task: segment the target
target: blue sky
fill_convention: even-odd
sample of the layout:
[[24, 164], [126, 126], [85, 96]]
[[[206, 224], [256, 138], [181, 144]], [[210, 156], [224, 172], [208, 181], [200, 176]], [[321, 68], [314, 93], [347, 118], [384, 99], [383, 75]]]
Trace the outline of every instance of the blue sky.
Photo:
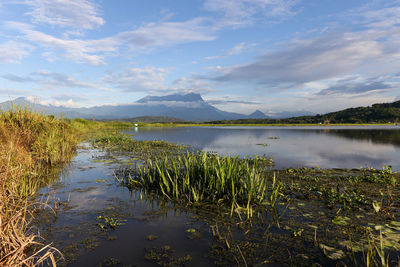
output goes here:
[[305, 110], [317, 113], [323, 113], [349, 107], [400, 100], [400, 1], [322, 0], [155, 0], [147, 1], [125, 0], [0, 0], [0, 102], [24, 96], [44, 104], [63, 105], [73, 107], [131, 103], [147, 95], [194, 92], [202, 94], [203, 98], [223, 110], [250, 113], [257, 109], [266, 112]]

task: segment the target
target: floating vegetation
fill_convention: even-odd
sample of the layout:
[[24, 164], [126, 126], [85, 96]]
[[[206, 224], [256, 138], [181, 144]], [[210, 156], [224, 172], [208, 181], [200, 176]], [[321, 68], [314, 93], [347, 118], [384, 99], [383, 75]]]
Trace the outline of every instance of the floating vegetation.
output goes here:
[[258, 144], [255, 145], [257, 145], [267, 147], [269, 145], [266, 143], [262, 143]]
[[335, 224], [345, 226], [343, 225], [348, 225], [348, 224], [350, 220], [350, 218], [343, 216], [339, 216], [339, 215], [337, 216], [331, 221]]
[[120, 260], [116, 258], [112, 257], [110, 258], [109, 258], [105, 260], [101, 263], [97, 266], [99, 267], [108, 266], [115, 266], [120, 264]]
[[367, 168], [361, 169], [362, 171], [362, 175], [353, 177], [354, 180], [360, 179], [368, 182], [375, 183], [390, 184], [394, 186], [399, 183], [399, 178], [395, 176], [392, 170], [392, 166], [386, 166], [384, 165], [382, 169], [383, 170], [377, 170], [373, 168]]
[[171, 200], [178, 202], [183, 202], [191, 204], [205, 203], [203, 202], [225, 204], [231, 207], [231, 215], [235, 212], [240, 213], [244, 211], [248, 217], [252, 216], [254, 208], [258, 206], [269, 207], [276, 207], [278, 204], [278, 199], [280, 194], [281, 184], [274, 179], [269, 185], [267, 179], [262, 173], [265, 166], [261, 164], [258, 157], [256, 157], [250, 161], [231, 156], [221, 157], [217, 155], [205, 153], [189, 153], [173, 157], [165, 156], [154, 160], [148, 159], [143, 166], [123, 170], [116, 173], [117, 179], [130, 190], [139, 189], [144, 189], [145, 191], [162, 195]]
[[192, 257], [188, 254], [182, 257], [174, 257], [173, 255], [175, 251], [168, 245], [165, 245], [160, 248], [156, 248], [146, 249], [145, 259], [150, 260], [156, 263], [161, 266], [186, 266], [186, 264], [188, 264], [192, 261]]
[[[108, 149], [110, 151], [131, 152], [136, 154], [145, 158], [156, 153], [161, 151], [164, 153], [176, 153], [180, 151], [189, 148], [184, 145], [178, 145], [168, 142], [162, 140], [148, 141], [144, 140], [138, 141], [133, 139], [132, 136], [127, 135], [120, 132], [107, 132], [99, 137], [92, 140], [92, 145], [96, 148]], [[138, 159], [133, 157], [133, 161]]]
[[150, 235], [152, 234], [149, 235], [145, 238], [150, 241], [152, 241], [158, 239], [158, 236], [154, 235]]
[[101, 215], [97, 217], [97, 220], [101, 222], [97, 223], [101, 230], [106, 230], [104, 231], [111, 230], [115, 230], [117, 227], [126, 224], [121, 221], [112, 217], [102, 216]]

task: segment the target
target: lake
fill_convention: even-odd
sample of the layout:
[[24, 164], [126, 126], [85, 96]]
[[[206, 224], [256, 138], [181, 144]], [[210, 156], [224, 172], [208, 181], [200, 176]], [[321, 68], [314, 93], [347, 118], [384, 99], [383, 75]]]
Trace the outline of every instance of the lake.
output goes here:
[[[314, 263], [324, 266], [338, 266], [338, 262], [353, 266], [350, 240], [367, 243], [364, 229], [384, 225], [385, 240], [392, 240], [398, 247], [400, 236], [400, 204], [399, 199], [400, 188], [398, 182], [385, 182], [390, 175], [387, 171], [327, 169], [267, 170], [283, 184], [277, 210], [260, 208], [250, 221], [235, 214], [232, 218], [223, 206], [205, 202], [200, 205], [189, 205], [137, 189], [130, 191], [117, 180], [120, 175], [119, 170], [134, 168], [141, 159], [134, 151], [127, 153], [97, 148], [89, 143], [82, 143], [72, 162], [53, 183], [38, 192], [41, 197], [48, 200], [53, 209], [38, 216], [34, 226], [39, 228], [46, 243], [50, 242], [63, 253], [64, 259], [59, 262], [68, 266], [200, 266], [266, 266], [310, 266]], [[356, 168], [370, 166], [381, 169], [383, 165], [392, 165], [394, 169], [400, 169], [400, 131], [398, 127], [196, 127], [138, 128], [125, 131], [137, 140], [161, 140], [190, 145], [194, 149], [238, 156], [263, 155], [274, 158], [276, 169], [305, 166], [327, 168]], [[390, 260], [394, 262], [400, 258], [397, 247], [390, 247]], [[364, 254], [356, 250], [356, 262], [364, 266]], [[372, 203], [382, 202], [384, 212], [375, 212]], [[326, 254], [326, 247], [331, 251]]]
[[332, 126], [310, 127], [242, 127], [142, 127], [125, 132], [134, 135], [135, 140], [163, 140], [180, 144], [187, 144], [196, 149], [215, 152], [221, 155], [237, 155], [242, 157], [253, 155], [272, 157], [275, 162], [275, 168], [303, 167], [301, 166], [328, 168], [354, 168], [367, 167], [380, 168], [384, 165], [391, 165], [395, 170], [400, 170], [400, 126], [348, 126], [336, 127]]

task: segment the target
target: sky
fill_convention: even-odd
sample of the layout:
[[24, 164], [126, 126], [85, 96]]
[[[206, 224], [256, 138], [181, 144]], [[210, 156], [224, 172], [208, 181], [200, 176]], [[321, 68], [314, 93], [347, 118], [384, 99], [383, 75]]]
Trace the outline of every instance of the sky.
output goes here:
[[147, 95], [165, 95], [175, 93], [200, 93], [207, 102], [223, 110], [248, 114], [258, 109], [264, 112], [276, 112], [305, 110], [320, 114], [346, 108], [400, 100], [400, 0], [179, 0], [168, 1], [162, 0], [138, 1], [134, 0], [0, 0], [0, 102], [22, 97], [29, 97], [40, 103], [73, 107], [85, 107], [109, 104], [130, 104]]

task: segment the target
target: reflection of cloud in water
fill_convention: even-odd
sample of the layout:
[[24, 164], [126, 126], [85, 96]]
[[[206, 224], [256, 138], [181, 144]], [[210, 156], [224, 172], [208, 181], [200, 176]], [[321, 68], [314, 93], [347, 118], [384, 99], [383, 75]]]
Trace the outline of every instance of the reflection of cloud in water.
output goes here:
[[[274, 157], [276, 168], [306, 166], [319, 166], [325, 168], [358, 168], [362, 166], [371, 166], [380, 169], [384, 164], [393, 165], [395, 169], [400, 169], [400, 150], [395, 141], [400, 134], [400, 130], [385, 130], [361, 128], [354, 127], [348, 130], [344, 128], [338, 129], [332, 128], [315, 128], [255, 127], [193, 127], [189, 128], [174, 128], [140, 131], [135, 138], [152, 140], [161, 139], [177, 143], [185, 143], [206, 151], [212, 151], [224, 155], [229, 154], [243, 156], [256, 154]], [[281, 139], [269, 139], [269, 137], [278, 137]], [[265, 143], [269, 146], [256, 145]], [[384, 136], [392, 136], [386, 140]]]
[[84, 192], [85, 188], [82, 188], [82, 192], [73, 191], [70, 193], [70, 197], [71, 201], [69, 205], [74, 208], [70, 209], [74, 211], [80, 210], [78, 211], [89, 211], [98, 210], [103, 208], [107, 206], [108, 200], [111, 196], [109, 191], [104, 187], [99, 187], [88, 190]]

